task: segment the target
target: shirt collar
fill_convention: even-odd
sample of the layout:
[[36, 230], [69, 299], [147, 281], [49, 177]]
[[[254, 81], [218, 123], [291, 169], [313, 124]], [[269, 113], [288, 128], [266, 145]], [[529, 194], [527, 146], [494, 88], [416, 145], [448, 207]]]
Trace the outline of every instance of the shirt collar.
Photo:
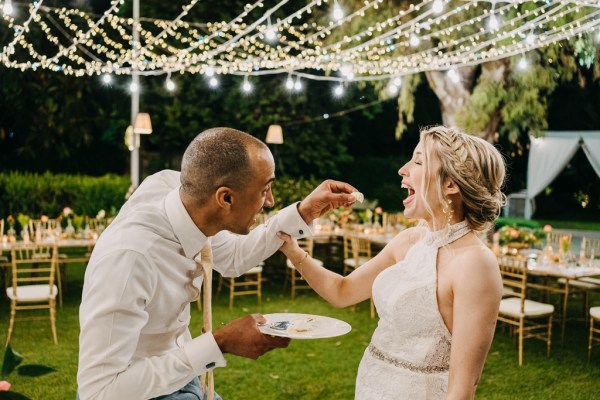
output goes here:
[[186, 257], [193, 258], [197, 254], [207, 241], [207, 237], [194, 223], [182, 202], [179, 193], [180, 185], [167, 195], [165, 201], [165, 210], [169, 221], [177, 238], [182, 246]]

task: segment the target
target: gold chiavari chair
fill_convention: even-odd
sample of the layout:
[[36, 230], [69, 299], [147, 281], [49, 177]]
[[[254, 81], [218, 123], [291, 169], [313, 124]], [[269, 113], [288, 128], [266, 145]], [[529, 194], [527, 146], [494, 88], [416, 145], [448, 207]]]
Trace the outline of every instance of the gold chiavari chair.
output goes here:
[[600, 344], [600, 327], [594, 327], [594, 322], [600, 323], [600, 306], [595, 307], [591, 307], [589, 310], [590, 318], [590, 326], [588, 346], [588, 363], [591, 359], [592, 349], [595, 345]]
[[[309, 285], [305, 283], [304, 279], [299, 271], [297, 271], [293, 263], [290, 259], [286, 259], [287, 272], [286, 274], [285, 285], [289, 279], [291, 283], [291, 296], [293, 301], [296, 295], [296, 291], [302, 289], [311, 289]], [[298, 239], [298, 244], [301, 248], [307, 252], [310, 257], [313, 257], [314, 244], [314, 240], [311, 236], [307, 238]], [[317, 263], [322, 266], [323, 264], [320, 260], [312, 259]]]
[[548, 232], [546, 236], [546, 246], [551, 246], [553, 253], [558, 253], [562, 251], [563, 247], [567, 246], [570, 248], [572, 241], [572, 234], [563, 234], [555, 232]]
[[369, 240], [352, 234], [347, 234], [343, 236], [344, 251], [344, 268], [343, 273], [345, 276], [361, 265], [369, 261], [372, 257], [371, 244]]
[[56, 230], [59, 226], [59, 220], [47, 218], [42, 219], [29, 219], [29, 230], [30, 240], [38, 243], [42, 243], [54, 239], [54, 234]]
[[[7, 340], [8, 345], [12, 336], [17, 312], [44, 309], [49, 310], [49, 316], [51, 324], [53, 342], [57, 345], [57, 337], [55, 320], [56, 310], [56, 297], [58, 293], [58, 288], [54, 283], [57, 265], [57, 251], [54, 245], [42, 245], [31, 243], [30, 244], [14, 245], [11, 249], [12, 285], [5, 290], [10, 302], [10, 319]], [[18, 319], [25, 320], [39, 319], [47, 317], [32, 316]]]
[[264, 264], [262, 262], [261, 264], [249, 270], [239, 277], [224, 277], [219, 274], [219, 284], [217, 290], [217, 294], [219, 294], [223, 286], [229, 288], [229, 308], [232, 309], [234, 304], [234, 299], [236, 296], [253, 295], [257, 296], [258, 306], [261, 302], [262, 288], [262, 272]]
[[[4, 285], [6, 289], [8, 283], [9, 275], [11, 264], [9, 260], [8, 256], [4, 255], [0, 250], [0, 271], [4, 278]], [[4, 219], [0, 219], [0, 241], [4, 236], [4, 231], [5, 223]]]
[[[587, 316], [590, 308], [589, 303], [589, 295], [590, 291], [595, 291], [600, 290], [600, 279], [589, 277], [583, 277], [578, 279], [570, 280], [569, 285], [577, 291], [581, 291], [584, 295], [583, 306]], [[600, 238], [583, 237], [581, 242], [580, 263], [583, 264], [590, 262], [600, 257]], [[563, 279], [559, 279], [559, 283], [563, 285], [567, 282]]]
[[[53, 243], [60, 238], [58, 238], [58, 231], [60, 228], [60, 222], [56, 219], [45, 218], [41, 219], [29, 219], [29, 233], [31, 241], [43, 247], [48, 246], [48, 243]], [[55, 270], [57, 275], [56, 280], [58, 287], [59, 306], [62, 308], [63, 304], [62, 294], [63, 290], [62, 286], [63, 282], [62, 275], [66, 275], [66, 267], [65, 263], [68, 258], [66, 254], [62, 254], [57, 251], [57, 256], [58, 264]]]
[[[350, 273], [355, 269], [369, 261], [372, 257], [371, 242], [366, 238], [358, 236], [354, 234], [348, 234], [343, 236], [344, 250], [344, 267], [343, 274], [346, 275]], [[372, 298], [370, 301], [370, 312], [371, 318], [375, 318], [375, 308]]]
[[554, 310], [553, 305], [538, 302], [527, 299], [527, 259], [522, 257], [505, 255], [498, 258], [504, 287], [511, 288], [516, 296], [507, 298], [501, 300], [499, 312], [498, 321], [513, 326], [518, 336], [518, 354], [519, 366], [523, 365], [523, 339], [534, 338], [547, 342], [547, 354], [549, 358], [551, 349], [552, 321]]

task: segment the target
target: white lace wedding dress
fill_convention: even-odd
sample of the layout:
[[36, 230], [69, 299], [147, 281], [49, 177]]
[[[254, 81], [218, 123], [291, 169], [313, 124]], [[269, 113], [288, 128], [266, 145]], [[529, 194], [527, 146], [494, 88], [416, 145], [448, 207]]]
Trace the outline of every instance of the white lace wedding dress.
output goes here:
[[355, 399], [359, 400], [424, 399], [445, 399], [447, 391], [451, 340], [451, 336], [439, 312], [437, 300], [437, 279], [436, 260], [439, 247], [457, 240], [470, 231], [465, 220], [444, 230], [435, 232], [427, 231], [423, 239], [413, 245], [409, 250], [404, 260], [383, 271], [375, 280], [373, 286], [373, 298], [380, 320], [358, 369]]

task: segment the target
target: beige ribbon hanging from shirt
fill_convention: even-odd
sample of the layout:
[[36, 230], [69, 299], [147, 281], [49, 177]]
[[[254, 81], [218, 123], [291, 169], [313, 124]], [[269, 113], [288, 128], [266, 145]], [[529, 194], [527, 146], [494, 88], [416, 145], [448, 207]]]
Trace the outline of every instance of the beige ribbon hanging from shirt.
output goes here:
[[[203, 321], [202, 334], [212, 331], [212, 311], [211, 306], [212, 284], [212, 251], [209, 239], [201, 250], [200, 255], [200, 262], [203, 272]], [[201, 376], [201, 382], [202, 388], [207, 395], [206, 400], [213, 400], [214, 396], [214, 380], [213, 371], [211, 369]]]

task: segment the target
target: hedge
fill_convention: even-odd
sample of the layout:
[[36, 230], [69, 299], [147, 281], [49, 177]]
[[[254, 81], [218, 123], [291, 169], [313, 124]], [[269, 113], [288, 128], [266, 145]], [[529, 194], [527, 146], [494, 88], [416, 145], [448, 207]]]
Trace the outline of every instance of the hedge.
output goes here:
[[[99, 210], [105, 210], [108, 215], [115, 215], [125, 201], [125, 196], [130, 185], [129, 176], [109, 175], [95, 177], [80, 175], [54, 174], [47, 172], [42, 174], [11, 172], [9, 173], [0, 173], [0, 218], [5, 218], [9, 215], [16, 217], [21, 213], [36, 218], [43, 214], [52, 218], [60, 216], [64, 208], [69, 207], [78, 215], [96, 216]], [[273, 183], [273, 189], [275, 204], [274, 209], [279, 209], [303, 198], [311, 192], [320, 182], [313, 178], [280, 178]]]

